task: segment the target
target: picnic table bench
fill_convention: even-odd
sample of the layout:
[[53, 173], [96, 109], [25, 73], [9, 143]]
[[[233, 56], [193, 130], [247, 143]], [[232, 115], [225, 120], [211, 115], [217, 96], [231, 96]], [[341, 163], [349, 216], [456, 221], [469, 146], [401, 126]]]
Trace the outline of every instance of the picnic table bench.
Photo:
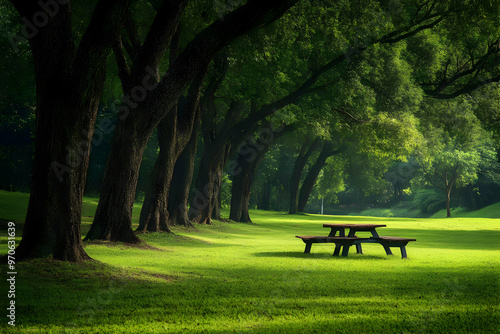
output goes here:
[[[339, 256], [342, 248], [342, 256], [348, 256], [349, 248], [353, 245], [355, 245], [358, 254], [363, 254], [361, 244], [364, 243], [378, 243], [382, 245], [387, 255], [393, 255], [390, 247], [400, 247], [402, 258], [407, 258], [406, 245], [412, 241], [416, 241], [416, 239], [410, 238], [379, 236], [375, 228], [386, 227], [386, 225], [369, 224], [323, 224], [323, 227], [329, 227], [331, 230], [328, 236], [295, 236], [301, 239], [306, 244], [304, 252], [309, 254], [313, 243], [335, 243], [334, 256]], [[367, 231], [372, 233], [371, 237], [357, 237], [355, 233], [360, 231]], [[348, 228], [349, 232], [347, 236], [345, 236], [345, 229]], [[338, 231], [339, 236], [336, 235]]]

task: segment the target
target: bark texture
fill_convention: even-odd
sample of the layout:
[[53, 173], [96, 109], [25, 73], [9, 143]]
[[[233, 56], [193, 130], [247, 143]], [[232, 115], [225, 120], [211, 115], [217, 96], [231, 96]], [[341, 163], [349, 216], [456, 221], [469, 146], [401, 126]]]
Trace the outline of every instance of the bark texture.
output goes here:
[[151, 175], [151, 179], [141, 211], [139, 226], [137, 232], [160, 232], [158, 231], [170, 232], [168, 225], [169, 218], [168, 203], [169, 193], [173, 174], [176, 161], [188, 143], [192, 134], [195, 119], [199, 113], [199, 101], [201, 88], [205, 77], [206, 69], [202, 71], [193, 82], [190, 88], [187, 98], [180, 98], [179, 107], [172, 109], [173, 117], [166, 117], [160, 124], [158, 131], [160, 150], [158, 157]]
[[169, 195], [168, 206], [168, 210], [170, 214], [169, 221], [170, 225], [188, 226], [192, 226], [192, 225], [188, 217], [188, 200], [190, 188], [192, 182], [194, 169], [195, 158], [196, 154], [200, 121], [199, 110], [194, 120], [193, 131], [190, 140], [180, 155], [175, 164]]
[[249, 213], [249, 205], [251, 190], [255, 175], [259, 165], [269, 148], [267, 145], [267, 148], [258, 152], [253, 159], [248, 159], [249, 157], [239, 154], [236, 162], [241, 169], [239, 173], [234, 176], [232, 187], [231, 205], [229, 218], [234, 221], [252, 223]]
[[[78, 47], [74, 45], [71, 28], [71, 12], [69, 4], [55, 3], [53, 9], [57, 14], [47, 16], [47, 24], [35, 30], [29, 40], [35, 67], [37, 107], [36, 112], [36, 131], [34, 161], [30, 199], [22, 239], [16, 251], [16, 260], [38, 257], [49, 257], [65, 261], [83, 261], [89, 259], [83, 248], [81, 237], [81, 205], [86, 178], [92, 137], [99, 102], [101, 97], [105, 76], [105, 63], [113, 41], [118, 32], [129, 1], [99, 1], [95, 9], [89, 25]], [[41, 9], [36, 1], [11, 1], [22, 17], [32, 18]]]

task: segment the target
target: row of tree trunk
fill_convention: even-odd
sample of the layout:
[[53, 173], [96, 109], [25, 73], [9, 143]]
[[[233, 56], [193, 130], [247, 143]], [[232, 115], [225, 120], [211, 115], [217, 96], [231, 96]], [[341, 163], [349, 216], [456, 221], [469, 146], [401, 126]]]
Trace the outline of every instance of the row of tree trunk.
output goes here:
[[[175, 106], [190, 83], [206, 69], [215, 54], [240, 35], [274, 21], [284, 14], [297, 1], [291, 0], [279, 0], [275, 1], [251, 0], [201, 31], [176, 58], [165, 75], [160, 77], [159, 64], [178, 28], [187, 0], [164, 0], [158, 8], [156, 16], [142, 44], [130, 18], [129, 0], [99, 0], [96, 5], [89, 24], [77, 47], [73, 37], [70, 2], [53, 2], [54, 15], [46, 15], [46, 22], [29, 41], [35, 66], [37, 105], [34, 168], [30, 199], [22, 239], [16, 251], [18, 259], [49, 256], [59, 260], [80, 261], [88, 259], [81, 240], [81, 207], [97, 111], [101, 98], [105, 79], [106, 61], [111, 50], [115, 52], [124, 94], [123, 102], [118, 110], [118, 118], [95, 219], [86, 239], [100, 239], [133, 242], [140, 242], [132, 229], [131, 217], [138, 175], [144, 149], [152, 133], [164, 119], [168, 120], [164, 127], [162, 137], [170, 138], [174, 144], [162, 147], [165, 152], [182, 152], [181, 146], [176, 143], [181, 140], [172, 129], [181, 129], [186, 121]], [[33, 18], [41, 12], [40, 3], [27, 0], [10, 0], [22, 17]], [[165, 207], [166, 195], [151, 199], [151, 207]], [[160, 216], [144, 216], [144, 222], [150, 221], [153, 225], [160, 224]], [[193, 112], [187, 121], [191, 130], [194, 125], [197, 112]], [[175, 159], [158, 162], [173, 167]], [[169, 123], [176, 119], [177, 125]]]
[[[86, 238], [136, 243], [140, 241], [132, 229], [132, 211], [139, 172], [144, 150], [153, 132], [158, 128], [160, 150], [141, 217], [139, 231], [168, 231], [169, 221], [189, 226], [189, 218], [198, 223], [210, 223], [211, 217], [218, 217], [222, 172], [231, 155], [238, 153], [234, 166], [235, 189], [240, 189], [241, 198], [235, 197], [231, 216], [239, 221], [249, 221], [246, 204], [252, 178], [259, 163], [272, 141], [267, 139], [245, 146], [243, 142], [259, 129], [262, 121], [277, 110], [296, 102], [303, 96], [328, 86], [314, 86], [323, 74], [352, 57], [358, 56], [369, 46], [378, 43], [395, 43], [439, 23], [444, 16], [427, 12], [413, 20], [409, 25], [376, 39], [368, 41], [337, 56], [305, 77], [301, 84], [287, 95], [256, 110], [245, 110], [241, 101], [233, 101], [220, 129], [214, 122], [212, 94], [209, 86], [201, 98], [201, 87], [213, 57], [236, 38], [280, 18], [298, 0], [250, 0], [200, 32], [177, 54], [176, 40], [180, 21], [188, 0], [164, 0], [157, 8], [156, 16], [142, 42], [131, 17], [130, 0], [99, 0], [79, 44], [75, 43], [69, 1], [52, 2], [54, 15], [48, 15], [45, 24], [29, 40], [35, 67], [37, 105], [34, 168], [30, 200], [22, 240], [17, 250], [17, 259], [50, 256], [58, 260], [79, 261], [88, 259], [81, 241], [81, 207], [98, 107], [101, 99], [105, 79], [106, 61], [110, 52], [114, 52], [124, 95], [117, 117], [117, 124], [109, 127], [114, 134], [98, 206], [92, 226]], [[300, 211], [326, 159], [335, 152], [328, 143], [323, 143], [317, 161], [310, 169], [311, 176], [305, 178], [300, 193], [294, 192], [295, 209]], [[205, 148], [188, 213], [189, 185], [192, 179], [197, 140], [201, 129]], [[33, 18], [41, 13], [40, 2], [25, 0], [10, 0], [22, 17]], [[166, 74], [160, 76], [160, 63], [170, 46], [170, 67]], [[224, 68], [214, 62], [212, 76], [216, 91], [218, 72], [220, 78]], [[255, 152], [249, 156], [250, 146]]]

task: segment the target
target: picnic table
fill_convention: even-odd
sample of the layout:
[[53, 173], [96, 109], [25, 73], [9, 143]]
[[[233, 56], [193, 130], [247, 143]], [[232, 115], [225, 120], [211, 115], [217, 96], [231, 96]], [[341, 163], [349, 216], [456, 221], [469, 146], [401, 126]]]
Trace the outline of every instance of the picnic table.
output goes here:
[[[349, 248], [353, 245], [355, 245], [358, 254], [363, 254], [361, 243], [377, 243], [382, 245], [387, 255], [393, 255], [390, 247], [399, 247], [403, 258], [407, 258], [406, 247], [407, 243], [417, 239], [397, 237], [380, 236], [376, 229], [382, 227], [386, 227], [386, 225], [378, 224], [323, 224], [323, 227], [331, 229], [328, 236], [296, 236], [297, 238], [301, 238], [306, 245], [304, 252], [309, 254], [313, 243], [335, 243], [334, 256], [339, 256], [342, 248], [342, 256], [348, 256]], [[360, 237], [356, 236], [356, 232], [371, 232], [371, 237]], [[350, 230], [349, 231], [346, 237], [346, 229]], [[339, 235], [337, 237], [337, 231]]]

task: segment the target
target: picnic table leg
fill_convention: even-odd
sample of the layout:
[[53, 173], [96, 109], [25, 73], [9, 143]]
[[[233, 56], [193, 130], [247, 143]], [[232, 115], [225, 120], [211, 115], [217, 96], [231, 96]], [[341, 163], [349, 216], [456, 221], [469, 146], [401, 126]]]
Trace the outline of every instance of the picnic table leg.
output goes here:
[[346, 244], [344, 244], [343, 247], [342, 255], [343, 257], [347, 257], [349, 252], [350, 245]]
[[330, 232], [328, 236], [329, 237], [335, 237], [338, 230], [340, 238], [341, 237], [345, 237], [345, 229], [340, 227], [332, 227]]
[[386, 252], [386, 255], [393, 255], [392, 250], [391, 252], [390, 247], [384, 244], [381, 245], [384, 247], [384, 248]]
[[362, 249], [361, 243], [356, 243], [356, 246], [357, 254], [363, 254]]
[[310, 253], [311, 248], [312, 244], [311, 242], [306, 242], [306, 244], [305, 248], [304, 253]]
[[341, 245], [336, 243], [335, 245], [335, 249], [333, 255], [334, 256], [339, 256], [341, 247]]
[[372, 235], [372, 237], [377, 238], [379, 238], [379, 236], [375, 228], [373, 229], [370, 230], [370, 231]]
[[407, 258], [407, 255], [405, 246], [401, 246], [400, 249], [401, 249], [402, 259]]

